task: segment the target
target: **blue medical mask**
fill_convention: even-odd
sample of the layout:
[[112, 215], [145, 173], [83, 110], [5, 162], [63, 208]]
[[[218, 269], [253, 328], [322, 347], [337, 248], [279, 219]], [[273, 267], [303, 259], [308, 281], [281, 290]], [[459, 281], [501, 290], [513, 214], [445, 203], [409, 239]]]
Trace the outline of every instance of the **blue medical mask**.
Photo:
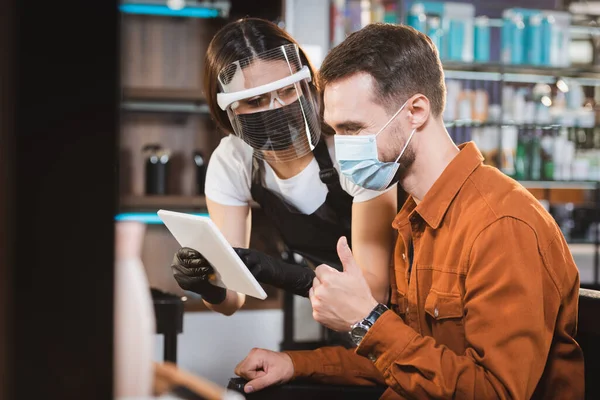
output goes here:
[[342, 174], [348, 178], [353, 183], [366, 189], [381, 191], [386, 189], [397, 181], [393, 181], [400, 166], [398, 162], [404, 153], [416, 130], [413, 130], [397, 158], [394, 162], [383, 162], [378, 159], [378, 154], [376, 138], [394, 119], [402, 110], [406, 106], [406, 101], [400, 108], [380, 130], [376, 134], [366, 135], [335, 135], [335, 146], [336, 158], [339, 164]]

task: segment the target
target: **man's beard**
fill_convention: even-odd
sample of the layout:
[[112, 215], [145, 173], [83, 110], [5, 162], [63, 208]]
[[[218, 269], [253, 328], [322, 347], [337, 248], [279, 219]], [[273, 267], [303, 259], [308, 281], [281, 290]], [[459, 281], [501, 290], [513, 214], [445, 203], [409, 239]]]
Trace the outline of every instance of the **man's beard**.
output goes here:
[[[391, 136], [391, 146], [395, 151], [385, 155], [384, 162], [396, 162], [396, 160], [400, 154], [410, 136], [410, 131], [407, 135], [399, 126], [392, 132], [390, 132]], [[414, 135], [401, 157], [397, 162], [400, 164], [400, 169], [408, 169], [414, 163], [416, 156], [413, 145], [414, 143]]]

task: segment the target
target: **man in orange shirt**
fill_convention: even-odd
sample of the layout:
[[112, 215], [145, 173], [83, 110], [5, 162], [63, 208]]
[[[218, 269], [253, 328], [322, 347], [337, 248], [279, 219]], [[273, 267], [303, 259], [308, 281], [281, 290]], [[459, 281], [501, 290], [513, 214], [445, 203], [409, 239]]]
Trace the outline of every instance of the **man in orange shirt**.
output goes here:
[[387, 305], [376, 303], [344, 237], [337, 245], [344, 272], [319, 265], [310, 295], [315, 319], [332, 329], [349, 332], [357, 348], [326, 347], [317, 350], [280, 353], [256, 349], [236, 367], [236, 373], [250, 381], [244, 389], [248, 392], [297, 378], [310, 378], [322, 382], [366, 385], [383, 384], [389, 386], [382, 398], [466, 398], [475, 399], [584, 398], [583, 353], [574, 339], [577, 326], [579, 275], [567, 245], [554, 220], [520, 184], [487, 165], [473, 142], [456, 147], [446, 131], [442, 117], [445, 101], [444, 73], [435, 47], [426, 36], [406, 26], [373, 24], [353, 34], [328, 54], [320, 71], [326, 122], [336, 130], [336, 155], [342, 172], [360, 186], [382, 190], [398, 180], [410, 196], [392, 224], [398, 232], [394, 266], [390, 273], [391, 294]]

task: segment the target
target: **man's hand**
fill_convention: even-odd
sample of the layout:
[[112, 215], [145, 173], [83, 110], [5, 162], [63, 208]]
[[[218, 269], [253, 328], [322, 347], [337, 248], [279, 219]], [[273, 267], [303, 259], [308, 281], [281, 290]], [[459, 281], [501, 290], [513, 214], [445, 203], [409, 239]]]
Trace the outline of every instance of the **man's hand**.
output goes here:
[[272, 385], [286, 383], [293, 377], [294, 369], [291, 358], [286, 354], [263, 349], [254, 348], [250, 351], [249, 355], [236, 366], [235, 370], [235, 374], [249, 381], [244, 388], [244, 392], [249, 393], [260, 390]]
[[352, 325], [368, 316], [372, 309], [378, 304], [372, 295], [368, 284], [355, 260], [344, 236], [338, 241], [337, 248], [338, 254], [343, 266], [343, 272], [338, 271], [326, 265], [321, 265], [315, 270], [316, 276], [309, 294], [313, 310], [313, 316], [316, 321], [334, 330], [342, 332], [349, 332]]

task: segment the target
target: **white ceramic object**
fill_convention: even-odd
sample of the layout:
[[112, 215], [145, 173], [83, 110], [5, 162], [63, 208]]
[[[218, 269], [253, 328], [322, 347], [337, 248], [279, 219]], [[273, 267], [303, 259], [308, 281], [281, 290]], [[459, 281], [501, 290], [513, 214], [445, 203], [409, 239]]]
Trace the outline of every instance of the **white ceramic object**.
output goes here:
[[144, 267], [141, 260], [141, 252], [146, 228], [145, 224], [137, 222], [118, 222], [116, 226], [115, 245], [115, 272], [114, 337], [115, 341], [114, 354], [114, 390], [115, 398], [148, 398], [152, 396], [153, 379], [154, 375], [153, 366], [155, 323], [155, 318], [150, 290]]

